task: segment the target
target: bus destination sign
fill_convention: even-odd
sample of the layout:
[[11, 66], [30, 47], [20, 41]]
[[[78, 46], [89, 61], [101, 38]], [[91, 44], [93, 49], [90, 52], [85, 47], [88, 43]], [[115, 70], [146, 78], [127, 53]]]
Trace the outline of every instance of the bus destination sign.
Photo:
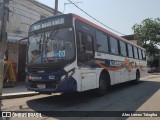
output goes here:
[[59, 18], [55, 19], [50, 19], [37, 23], [33, 25], [32, 24], [31, 31], [33, 31], [38, 30], [44, 28], [57, 25], [64, 24], [64, 18]]

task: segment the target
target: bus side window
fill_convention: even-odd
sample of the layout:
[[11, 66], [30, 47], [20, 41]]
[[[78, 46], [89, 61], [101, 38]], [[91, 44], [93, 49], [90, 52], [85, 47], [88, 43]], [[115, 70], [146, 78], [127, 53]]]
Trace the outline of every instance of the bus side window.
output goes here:
[[140, 49], [138, 49], [139, 53], [139, 59], [142, 59], [142, 50]]
[[79, 52], [82, 53], [89, 53], [93, 54], [93, 40], [92, 36], [91, 36], [87, 34], [85, 34], [81, 32], [77, 33], [79, 34]]
[[142, 57], [143, 55], [142, 59], [145, 60], [146, 60], [146, 55], [144, 50], [142, 50]]
[[129, 44], [127, 45], [128, 49], [128, 57], [134, 58], [133, 57], [133, 47]]
[[134, 58], [138, 59], [138, 54], [137, 47], [134, 47]]
[[94, 54], [93, 45], [93, 40], [92, 36], [91, 36], [87, 34], [86, 37], [86, 42], [84, 39], [84, 44], [86, 52], [85, 50], [86, 53]]
[[92, 36], [88, 34], [84, 34], [83, 32], [78, 32], [78, 50], [79, 56], [78, 54], [79, 61], [84, 62], [89, 60], [93, 58], [94, 56], [93, 57], [94, 53], [94, 50], [93, 47], [94, 49], [93, 45], [94, 47], [93, 42], [93, 37]]
[[113, 37], [110, 36], [110, 50], [112, 54], [118, 55], [119, 53], [118, 44], [118, 40]]
[[108, 47], [108, 36], [102, 33], [103, 32], [96, 31], [96, 48], [98, 52], [102, 52], [107, 53], [109, 52]]
[[127, 56], [126, 43], [122, 41], [120, 41], [120, 54], [123, 56]]
[[83, 33], [82, 32], [78, 32], [78, 41], [79, 39], [78, 44], [78, 49], [80, 53], [83, 53], [84, 51], [82, 41]]

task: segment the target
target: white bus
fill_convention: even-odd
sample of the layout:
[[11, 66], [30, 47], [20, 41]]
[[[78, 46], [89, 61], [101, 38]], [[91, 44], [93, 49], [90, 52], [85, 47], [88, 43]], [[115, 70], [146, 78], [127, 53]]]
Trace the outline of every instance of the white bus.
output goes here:
[[28, 90], [35, 91], [42, 93], [70, 92], [76, 91], [80, 92], [93, 89], [100, 95], [104, 95], [107, 91], [109, 86], [116, 84], [134, 80], [137, 84], [141, 78], [147, 74], [146, 50], [141, 47], [121, 37], [116, 35], [105, 29], [77, 15], [73, 14], [66, 14], [64, 15], [59, 15], [47, 18], [39, 21], [30, 26], [29, 32], [28, 55], [28, 60], [26, 68], [27, 75], [26, 80], [26, 85]]

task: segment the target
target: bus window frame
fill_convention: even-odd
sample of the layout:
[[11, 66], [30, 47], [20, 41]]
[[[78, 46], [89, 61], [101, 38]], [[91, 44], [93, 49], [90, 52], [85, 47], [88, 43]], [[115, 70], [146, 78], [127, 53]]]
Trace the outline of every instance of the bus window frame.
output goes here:
[[[139, 47], [138, 49], [139, 59], [142, 60], [142, 51]], [[141, 54], [141, 59], [140, 57]]]
[[[95, 33], [95, 47], [96, 45], [95, 50], [97, 52], [101, 52], [102, 53], [109, 54], [110, 52], [110, 47], [108, 46], [110, 46], [109, 42], [110, 44], [109, 36], [103, 32], [99, 30], [96, 30]], [[107, 50], [109, 51], [99, 51], [97, 45], [97, 40], [98, 42], [97, 37], [97, 32], [99, 32], [99, 33], [104, 35], [104, 37], [105, 35], [107, 39], [106, 40], [106, 44], [109, 44], [107, 46]]]
[[[142, 50], [142, 60], [146, 61], [146, 51], [144, 50]], [[145, 55], [145, 56], [144, 57], [144, 55]]]
[[[134, 46], [133, 45], [134, 57], [136, 59], [139, 59], [139, 54], [138, 49], [140, 48], [138, 48]], [[135, 56], [136, 52], [135, 54], [135, 50], [137, 50], [137, 58]]]
[[[133, 45], [129, 43], [127, 43], [127, 52], [128, 50], [127, 54], [128, 52], [128, 57], [130, 58], [134, 58], [134, 56]], [[132, 51], [131, 50], [132, 53], [132, 57], [129, 56], [129, 52], [130, 54], [128, 47], [130, 44]]]
[[[119, 40], [119, 48], [120, 56], [125, 57], [128, 57], [127, 47], [127, 43], [121, 40]], [[125, 48], [126, 54], [125, 56], [120, 52], [122, 52], [121, 49], [121, 43], [120, 45], [121, 42], [125, 44]]]
[[[116, 38], [110, 35], [109, 36], [109, 53], [113, 55], [120, 56], [119, 49], [119, 42], [117, 41], [120, 41]], [[117, 47], [118, 53], [116, 54], [117, 53], [112, 53], [111, 48], [112, 50], [111, 45], [111, 37], [115, 39], [117, 42]]]
[[[78, 30], [76, 36], [77, 34], [77, 39], [76, 37], [77, 41], [77, 55], [78, 65], [80, 65], [80, 63], [84, 63], [89, 61], [94, 58], [95, 54], [95, 45], [94, 40], [95, 42], [94, 37], [92, 34], [85, 32], [81, 30]], [[92, 46], [91, 44], [92, 48], [92, 53], [84, 53], [86, 52], [82, 53], [80, 51], [81, 47], [80, 49], [80, 45], [79, 41], [80, 43], [79, 34], [80, 32], [82, 36], [82, 34], [87, 37], [88, 36], [90, 36], [92, 40]], [[85, 54], [88, 54], [89, 56], [89, 54], [93, 57], [90, 59], [82, 61], [78, 58], [82, 57], [80, 56]], [[82, 41], [81, 40], [81, 42], [82, 42]]]

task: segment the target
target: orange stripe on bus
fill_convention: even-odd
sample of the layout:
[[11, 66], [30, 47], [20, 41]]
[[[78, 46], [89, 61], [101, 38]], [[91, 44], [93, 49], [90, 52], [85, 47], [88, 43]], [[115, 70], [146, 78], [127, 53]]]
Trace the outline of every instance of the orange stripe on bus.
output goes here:
[[107, 70], [114, 71], [124, 69], [122, 68], [117, 68], [119, 67], [115, 68], [107, 67], [98, 62], [95, 63], [97, 64], [102, 68], [103, 68]]

